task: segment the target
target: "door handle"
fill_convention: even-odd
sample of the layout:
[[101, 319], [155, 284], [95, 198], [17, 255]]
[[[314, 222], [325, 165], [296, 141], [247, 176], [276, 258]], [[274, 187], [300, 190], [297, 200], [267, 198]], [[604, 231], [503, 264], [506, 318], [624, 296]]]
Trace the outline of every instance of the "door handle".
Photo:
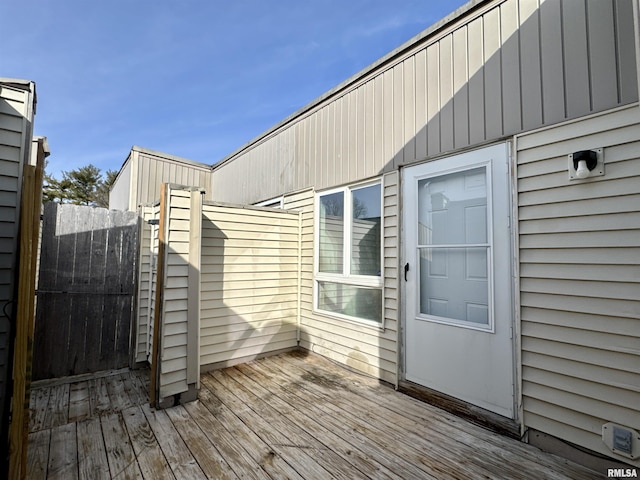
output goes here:
[[409, 271], [410, 270], [409, 263], [407, 262], [404, 267], [404, 277], [405, 281], [408, 281], [407, 274]]

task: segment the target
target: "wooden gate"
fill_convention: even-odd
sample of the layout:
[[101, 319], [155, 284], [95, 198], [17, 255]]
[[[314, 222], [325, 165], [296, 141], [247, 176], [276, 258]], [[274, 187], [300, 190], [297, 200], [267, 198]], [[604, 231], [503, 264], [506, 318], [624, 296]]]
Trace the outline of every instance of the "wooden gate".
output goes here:
[[131, 328], [134, 300], [138, 225], [136, 213], [81, 206], [47, 203], [44, 209], [34, 343], [33, 379], [38, 380], [122, 368], [129, 365]]

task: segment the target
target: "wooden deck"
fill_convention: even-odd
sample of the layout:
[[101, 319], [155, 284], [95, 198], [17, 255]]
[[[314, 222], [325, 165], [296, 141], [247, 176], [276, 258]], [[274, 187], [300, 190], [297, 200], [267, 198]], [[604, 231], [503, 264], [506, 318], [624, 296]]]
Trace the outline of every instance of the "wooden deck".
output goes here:
[[33, 390], [28, 455], [28, 479], [71, 479], [127, 478], [162, 479], [276, 479], [466, 479], [581, 479], [602, 478], [579, 466], [512, 439], [500, 436], [318, 357], [293, 352], [202, 375], [199, 401], [161, 411], [151, 410], [146, 402], [147, 381], [140, 372], [122, 372], [109, 376], [64, 384], [38, 386]]

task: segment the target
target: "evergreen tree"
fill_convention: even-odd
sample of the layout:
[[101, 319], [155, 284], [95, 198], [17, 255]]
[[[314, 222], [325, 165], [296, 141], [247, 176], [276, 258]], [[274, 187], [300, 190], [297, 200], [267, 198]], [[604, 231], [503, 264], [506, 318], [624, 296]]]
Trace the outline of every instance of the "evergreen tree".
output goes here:
[[49, 201], [79, 205], [98, 206], [108, 208], [109, 196], [109, 190], [117, 175], [117, 171], [108, 170], [104, 179], [99, 168], [91, 164], [76, 169], [62, 172], [62, 179], [58, 180], [52, 175], [45, 173], [43, 190], [43, 202], [49, 202]]
[[110, 189], [113, 184], [118, 173], [118, 171], [112, 170], [107, 170], [105, 174], [105, 178], [101, 181], [96, 190], [94, 194], [94, 201], [97, 206], [107, 208], [109, 207], [109, 193]]
[[100, 170], [91, 164], [68, 172], [63, 172], [63, 181], [67, 179], [70, 183], [69, 192], [70, 192], [69, 203], [80, 205], [94, 205], [94, 194], [102, 180]]

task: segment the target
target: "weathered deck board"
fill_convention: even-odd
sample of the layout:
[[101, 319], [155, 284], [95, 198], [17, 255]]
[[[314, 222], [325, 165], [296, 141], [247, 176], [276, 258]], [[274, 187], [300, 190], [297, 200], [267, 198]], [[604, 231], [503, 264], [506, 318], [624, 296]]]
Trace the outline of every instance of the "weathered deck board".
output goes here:
[[43, 424], [43, 428], [51, 428], [67, 424], [68, 422], [69, 393], [70, 389], [68, 384], [51, 386], [49, 399]]
[[50, 395], [50, 388], [38, 388], [31, 391], [30, 402], [30, 417], [29, 432], [35, 432], [44, 428], [44, 422]]
[[77, 422], [77, 438], [79, 479], [91, 480], [101, 478], [108, 478], [110, 474], [103, 439], [99, 416]]
[[147, 420], [151, 428], [157, 439], [163, 439], [159, 443], [172, 471], [177, 479], [186, 478], [195, 480], [206, 479], [205, 475], [169, 418], [164, 410], [154, 411], [147, 405], [143, 405], [142, 409]]
[[[288, 363], [284, 366], [281, 358], [275, 357], [264, 361], [274, 361], [285, 371], [295, 370], [306, 375], [311, 375], [318, 379], [337, 381], [344, 389], [379, 405], [388, 411], [401, 415], [409, 420], [408, 424], [394, 417], [399, 422], [408, 430], [411, 425], [418, 426], [433, 425], [434, 419], [447, 425], [445, 436], [440, 436], [440, 440], [452, 440], [471, 450], [480, 454], [482, 461], [493, 461], [488, 468], [498, 475], [504, 475], [512, 471], [515, 479], [519, 475], [524, 476], [522, 466], [533, 471], [541, 466], [548, 468], [554, 473], [548, 473], [547, 478], [571, 478], [576, 472], [564, 459], [551, 455], [547, 455], [537, 449], [520, 442], [506, 442], [504, 437], [476, 425], [471, 424], [457, 416], [436, 408], [425, 409], [425, 403], [403, 394], [399, 397], [393, 390], [381, 388], [377, 380], [365, 376], [355, 375], [346, 382], [341, 380], [344, 368], [313, 355], [304, 358], [298, 354], [293, 354], [286, 358]], [[441, 428], [433, 428], [428, 431], [431, 439]], [[519, 460], [516, 465], [512, 462], [515, 454]], [[360, 398], [356, 397], [352, 400], [360, 403]], [[370, 404], [363, 404], [369, 412]]]
[[223, 456], [209, 440], [201, 429], [197, 422], [194, 421], [185, 408], [181, 406], [166, 410], [168, 416], [184, 441], [189, 447], [195, 459], [204, 473], [208, 478], [224, 480], [237, 480], [238, 476], [233, 471], [225, 460]]
[[[281, 478], [285, 477], [300, 479], [301, 477], [285, 462], [273, 452], [269, 445], [265, 442], [231, 410], [216, 397], [208, 388], [201, 389], [200, 396], [201, 401], [220, 423], [225, 432], [225, 436], [229, 435], [239, 443], [240, 450], [236, 449], [236, 453], [240, 455], [240, 459], [231, 458], [234, 470], [239, 467], [241, 462], [247, 462], [249, 467], [249, 478]], [[242, 477], [242, 473], [237, 474]]]
[[91, 416], [91, 411], [89, 401], [89, 389], [86, 382], [78, 382], [70, 384], [69, 399], [69, 408], [68, 421], [71, 422], [81, 421]]
[[102, 426], [102, 434], [105, 445], [110, 474], [112, 478], [139, 478], [140, 475], [133, 449], [131, 445], [122, 414], [119, 412], [105, 415], [100, 418]]
[[40, 430], [29, 434], [28, 441], [28, 452], [27, 456], [28, 474], [29, 478], [35, 480], [46, 479], [48, 462], [51, 431], [49, 430]]
[[50, 445], [47, 474], [48, 479], [72, 480], [78, 478], [78, 462], [76, 432], [76, 423], [64, 424], [51, 429]]
[[[449, 433], [442, 434], [436, 429], [425, 431], [415, 426], [421, 426], [414, 418], [406, 417], [382, 407], [363, 394], [367, 391], [355, 392], [338, 377], [329, 381], [329, 385], [335, 383], [334, 387], [341, 388], [343, 394], [338, 397], [330, 397], [326, 395], [327, 378], [313, 374], [303, 369], [299, 369], [300, 375], [306, 375], [307, 380], [300, 391], [309, 393], [306, 398], [320, 398], [330, 413], [338, 416], [343, 414], [358, 429], [365, 432], [369, 438], [374, 438], [382, 446], [395, 443], [395, 448], [402, 452], [402, 456], [421, 469], [425, 475], [435, 474], [437, 478], [451, 475], [451, 471], [455, 468], [457, 478], [473, 478], [479, 467], [489, 472], [494, 476], [506, 475], [510, 478], [519, 478], [519, 466], [498, 465], [500, 452], [481, 452], [477, 447], [461, 452], [463, 446], [452, 439]], [[283, 375], [300, 367], [294, 363], [283, 366], [277, 359], [264, 363], [281, 369], [273, 369], [274, 375]], [[354, 403], [361, 407], [357, 416], [350, 413], [351, 407]]]
[[28, 479], [58, 478], [167, 479], [331, 479], [518, 479], [539, 478], [553, 480], [602, 478], [593, 472], [510, 438], [503, 437], [394, 390], [372, 378], [362, 376], [318, 356], [292, 353], [263, 359], [202, 375], [198, 401], [159, 412], [148, 407], [148, 371], [121, 371], [64, 385], [45, 384], [33, 387], [28, 457]]
[[278, 415], [270, 415], [269, 406], [256, 397], [250, 398], [250, 393], [243, 391], [240, 385], [232, 385], [233, 381], [227, 377], [222, 371], [217, 371], [208, 376], [203, 377], [202, 384], [211, 389], [245, 424], [249, 425], [264, 442], [272, 446], [272, 457], [278, 456], [291, 466], [303, 478], [330, 478], [330, 473], [317, 462], [308, 452], [315, 454], [320, 453], [322, 445], [315, 441], [312, 437], [302, 439], [294, 424], [284, 426]]
[[[337, 397], [332, 396], [323, 398], [311, 395], [306, 391], [306, 382], [298, 377], [282, 376], [280, 371], [264, 368], [263, 372], [282, 385], [287, 385], [291, 392], [298, 396], [303, 403], [308, 403], [313, 415], [327, 428], [333, 430], [345, 440], [355, 446], [359, 446], [366, 455], [376, 459], [397, 478], [401, 471], [403, 479], [434, 479], [439, 478], [420, 467], [420, 456], [414, 452], [405, 448], [396, 438], [391, 438], [382, 431], [378, 432], [370, 427], [356, 415], [351, 415], [349, 411], [342, 411], [332, 405], [334, 401], [340, 401]], [[364, 412], [356, 402], [348, 409], [360, 413]], [[260, 368], [266, 367], [263, 361], [259, 363]], [[393, 451], [386, 448], [387, 445], [393, 445]], [[357, 409], [353, 408], [357, 404]]]
[[[254, 365], [249, 367], [245, 365], [239, 365], [234, 368], [245, 376], [242, 382], [263, 397], [268, 397], [270, 404], [276, 406], [281, 411], [288, 411], [287, 416], [324, 444], [331, 445], [333, 449], [367, 478], [386, 479], [394, 479], [398, 477], [387, 468], [355, 445], [346, 441], [333, 431], [335, 430], [323, 424], [318, 416], [308, 414], [310, 405], [306, 402], [278, 384], [268, 386], [271, 390], [266, 390], [267, 383], [272, 382], [272, 377], [266, 376], [259, 372]], [[288, 404], [291, 408], [287, 409]]]
[[144, 478], [155, 479], [175, 479], [167, 461], [164, 456], [160, 447], [158, 441], [145, 417], [143, 412], [139, 406], [135, 406], [129, 408], [123, 412], [124, 419], [140, 469]]

